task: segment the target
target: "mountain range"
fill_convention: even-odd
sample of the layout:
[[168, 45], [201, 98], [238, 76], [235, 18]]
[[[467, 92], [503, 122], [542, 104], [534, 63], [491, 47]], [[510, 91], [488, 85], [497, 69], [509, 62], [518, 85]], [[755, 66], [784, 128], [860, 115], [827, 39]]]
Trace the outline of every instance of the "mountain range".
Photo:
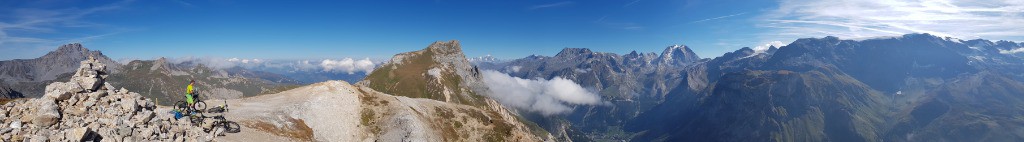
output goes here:
[[[77, 44], [67, 44], [40, 58], [0, 61], [1, 92], [8, 98], [40, 97], [47, 83], [69, 79], [81, 59], [93, 58], [108, 65], [110, 85], [125, 87], [155, 100], [174, 100], [187, 79], [197, 79], [203, 94], [212, 99], [222, 99], [241, 110], [230, 114], [240, 117], [246, 127], [257, 131], [240, 134], [246, 136], [269, 133], [267, 140], [334, 141], [376, 140], [393, 141], [421, 140], [426, 141], [1020, 141], [1024, 138], [1024, 70], [1024, 43], [978, 39], [964, 40], [927, 34], [907, 34], [901, 36], [854, 40], [831, 37], [798, 39], [790, 44], [758, 50], [745, 47], [714, 58], [700, 58], [686, 45], [670, 45], [660, 53], [643, 53], [635, 51], [624, 54], [596, 52], [586, 48], [566, 48], [553, 56], [534, 55], [518, 59], [502, 60], [491, 57], [466, 58], [458, 41], [437, 41], [422, 50], [397, 54], [364, 76], [356, 74], [342, 78], [285, 73], [257, 68], [214, 68], [198, 62], [171, 62], [164, 58], [118, 64], [96, 51], [90, 51]], [[540, 88], [541, 94], [555, 92], [557, 105], [565, 105], [568, 111], [544, 111], [546, 103], [536, 102], [532, 105], [510, 104], [506, 90], [487, 81], [495, 73], [506, 75], [517, 84]], [[566, 89], [595, 95], [599, 100], [595, 103], [567, 103], [576, 99], [560, 94]], [[532, 85], [552, 85], [564, 79], [583, 89]], [[357, 83], [330, 81], [315, 83], [324, 79], [360, 79]], [[354, 132], [341, 136], [336, 128]], [[247, 140], [242, 137], [227, 136], [227, 140]]]
[[799, 39], [788, 45], [759, 50], [744, 48], [710, 59], [697, 58], [686, 46], [669, 46], [662, 54], [632, 52], [624, 55], [596, 52], [579, 48], [567, 48], [552, 57], [535, 55], [506, 62], [476, 63], [481, 67], [500, 71], [522, 78], [545, 78], [564, 77], [600, 93], [602, 100], [612, 101], [612, 105], [579, 106], [571, 113], [555, 117], [524, 113], [527, 117], [551, 131], [566, 128], [578, 133], [565, 135], [577, 141], [631, 140], [636, 141], [937, 141], [1012, 141], [1023, 139], [1016, 127], [1020, 126], [1022, 82], [1021, 68], [1024, 64], [1019, 52], [1011, 52], [1024, 47], [1021, 43], [1005, 41], [967, 40], [939, 37], [928, 34], [908, 34], [903, 36], [856, 40], [845, 40], [833, 37]]
[[260, 71], [249, 70], [238, 67], [224, 69], [212, 68], [205, 65], [188, 61], [177, 63], [170, 62], [165, 58], [160, 58], [156, 60], [134, 60], [128, 63], [122, 64], [111, 59], [99, 51], [91, 51], [79, 43], [63, 45], [41, 57], [33, 59], [20, 59], [5, 61], [0, 61], [0, 79], [4, 80], [0, 86], [6, 94], [19, 94], [8, 98], [31, 97], [43, 96], [45, 85], [55, 82], [66, 81], [71, 77], [78, 65], [78, 61], [94, 58], [100, 62], [108, 65], [110, 79], [109, 83], [132, 90], [138, 90], [146, 97], [155, 99], [159, 104], [168, 105], [183, 99], [183, 86], [188, 84], [189, 79], [197, 80], [197, 90], [207, 98], [213, 98], [228, 99], [282, 91], [300, 85], [298, 81], [276, 74]]

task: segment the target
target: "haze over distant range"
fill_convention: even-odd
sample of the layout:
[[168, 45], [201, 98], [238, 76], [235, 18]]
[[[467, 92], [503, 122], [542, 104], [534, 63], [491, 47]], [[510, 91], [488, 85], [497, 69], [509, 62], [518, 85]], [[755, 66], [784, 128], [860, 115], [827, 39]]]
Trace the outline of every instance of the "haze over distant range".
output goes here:
[[799, 38], [832, 36], [855, 38], [901, 35], [907, 33], [927, 33], [964, 39], [1001, 39], [1019, 41], [1023, 39], [1018, 33], [1024, 33], [1023, 16], [1024, 2], [1012, 0], [980, 1], [907, 0], [893, 1], [854, 0], [837, 2], [804, 0], [724, 1], [689, 0], [671, 1], [630, 0], [612, 1], [554, 1], [538, 0], [516, 1], [374, 1], [290, 2], [286, 3], [259, 1], [203, 0], [139, 1], [124, 0], [116, 1], [0, 1], [0, 60], [36, 58], [66, 43], [81, 42], [96, 50], [108, 51], [113, 59], [154, 59], [159, 57], [182, 58], [247, 59], [303, 61], [344, 60], [351, 57], [354, 63], [363, 59], [385, 59], [396, 53], [418, 49], [423, 42], [454, 39], [463, 41], [467, 55], [473, 57], [488, 55], [503, 59], [519, 58], [534, 54], [551, 54], [565, 47], [579, 47], [616, 53], [627, 53], [632, 50], [655, 52], [670, 44], [686, 44], [702, 57], [716, 57], [743, 47], [766, 48], [765, 44], [782, 45]]

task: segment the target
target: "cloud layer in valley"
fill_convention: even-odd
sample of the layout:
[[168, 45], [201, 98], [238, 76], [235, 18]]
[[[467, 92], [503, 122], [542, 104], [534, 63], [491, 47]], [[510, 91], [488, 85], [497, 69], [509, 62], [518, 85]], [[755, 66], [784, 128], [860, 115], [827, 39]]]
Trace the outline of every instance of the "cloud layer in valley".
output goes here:
[[556, 77], [549, 80], [539, 79], [526, 79], [515, 77], [493, 70], [484, 70], [482, 73], [484, 83], [490, 88], [488, 96], [506, 105], [529, 111], [539, 112], [544, 115], [550, 115], [566, 113], [572, 110], [571, 105], [592, 105], [601, 104], [600, 97], [576, 83], [570, 80], [560, 77]]
[[341, 60], [336, 60], [326, 59], [321, 61], [320, 65], [324, 71], [329, 72], [346, 72], [349, 74], [353, 74], [357, 72], [362, 72], [368, 74], [374, 70], [376, 66], [369, 58], [367, 58], [360, 60], [354, 60], [351, 58], [345, 58]]
[[[202, 64], [212, 68], [223, 69], [238, 67], [252, 69], [256, 68], [289, 71], [320, 72], [330, 72], [354, 74], [359, 73], [368, 74], [374, 70], [379, 64], [368, 58], [357, 60], [350, 58], [343, 58], [339, 60], [331, 59], [309, 60], [274, 60], [262, 59], [230, 58], [202, 57], [204, 58], [190, 57], [184, 57], [182, 58], [172, 58], [168, 60], [173, 63], [178, 64], [183, 63]], [[126, 64], [128, 62], [122, 61]]]

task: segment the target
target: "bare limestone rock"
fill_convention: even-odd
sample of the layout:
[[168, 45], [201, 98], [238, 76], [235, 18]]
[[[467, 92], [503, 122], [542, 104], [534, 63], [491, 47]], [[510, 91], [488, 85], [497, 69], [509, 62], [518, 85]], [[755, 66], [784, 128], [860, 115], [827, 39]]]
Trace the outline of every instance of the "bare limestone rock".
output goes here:
[[168, 109], [159, 110], [155, 103], [139, 94], [123, 88], [115, 90], [113, 85], [105, 82], [106, 76], [105, 65], [95, 60], [91, 59], [81, 62], [80, 67], [68, 82], [57, 82], [47, 85], [45, 97], [34, 99], [21, 99], [12, 101], [0, 107], [0, 129], [0, 141], [97, 141], [172, 141], [197, 140], [208, 141], [207, 137], [214, 132], [206, 132], [186, 119], [175, 119], [169, 114], [164, 114]]
[[46, 86], [46, 91], [44, 95], [45, 98], [54, 99], [52, 100], [62, 101], [67, 99], [71, 97], [72, 94], [85, 90], [78, 85], [78, 84], [70, 82], [56, 82]]
[[59, 112], [57, 104], [52, 101], [47, 100], [38, 100], [36, 101], [39, 108], [36, 109], [36, 115], [32, 119], [32, 123], [38, 126], [47, 127], [51, 126], [57, 123], [58, 120], [60, 120], [61, 116], [60, 112]]
[[70, 133], [69, 133], [71, 137], [70, 138], [69, 136], [70, 140], [77, 141], [83, 141], [87, 133], [88, 134], [92, 130], [86, 127], [81, 127], [79, 128], [72, 129]]

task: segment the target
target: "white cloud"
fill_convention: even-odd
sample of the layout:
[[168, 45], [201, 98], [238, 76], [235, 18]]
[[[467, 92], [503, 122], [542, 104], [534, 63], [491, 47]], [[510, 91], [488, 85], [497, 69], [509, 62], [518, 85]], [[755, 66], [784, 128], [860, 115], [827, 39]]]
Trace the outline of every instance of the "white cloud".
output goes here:
[[763, 52], [767, 50], [772, 46], [778, 48], [785, 45], [787, 45], [780, 41], [773, 41], [766, 43], [767, 44], [757, 46], [752, 49], [756, 52]]
[[349, 74], [353, 74], [356, 72], [364, 72], [366, 75], [372, 72], [376, 66], [374, 63], [367, 58], [360, 60], [354, 60], [351, 58], [345, 58], [341, 60], [336, 60], [326, 59], [320, 62], [320, 67], [325, 71], [342, 72], [346, 72]]
[[523, 66], [511, 66], [510, 68], [509, 66], [509, 71], [514, 72], [519, 72], [522, 67]]
[[556, 77], [550, 80], [538, 79], [524, 79], [510, 76], [500, 72], [492, 70], [482, 70], [484, 84], [490, 88], [487, 95], [492, 98], [506, 105], [525, 110], [537, 112], [546, 115], [562, 114], [573, 110], [569, 105], [590, 105], [601, 104], [600, 97], [576, 83], [570, 80], [559, 77]]
[[770, 28], [762, 38], [767, 41], [801, 38], [816, 36], [836, 36], [844, 38], [860, 38], [884, 36], [895, 36], [910, 33], [928, 33], [939, 36], [945, 36], [966, 39], [980, 38], [999, 39], [1020, 39], [1024, 29], [1024, 11], [1024, 1], [1018, 0], [972, 0], [960, 1], [938, 0], [847, 0], [831, 1], [809, 0], [781, 0], [778, 9], [768, 12], [761, 17], [762, 22], [757, 26]]
[[311, 64], [309, 60], [304, 60], [300, 61], [296, 61], [296, 64], [295, 62], [294, 67], [297, 69], [295, 70], [307, 71], [318, 70], [319, 68], [319, 66], [312, 63]]
[[1013, 54], [1020, 53], [1024, 52], [1024, 48], [1017, 48], [1015, 49], [1007, 50], [999, 49], [999, 53], [1004, 54]]
[[535, 10], [539, 9], [548, 8], [558, 7], [570, 5], [575, 3], [571, 1], [563, 1], [561, 2], [553, 3], [538, 5], [531, 6], [526, 9], [531, 10]]
[[732, 17], [742, 15], [747, 13], [745, 12], [741, 12], [743, 13], [740, 13], [729, 15], [717, 17], [705, 19], [691, 22], [689, 23], [696, 23], [719, 19]]

